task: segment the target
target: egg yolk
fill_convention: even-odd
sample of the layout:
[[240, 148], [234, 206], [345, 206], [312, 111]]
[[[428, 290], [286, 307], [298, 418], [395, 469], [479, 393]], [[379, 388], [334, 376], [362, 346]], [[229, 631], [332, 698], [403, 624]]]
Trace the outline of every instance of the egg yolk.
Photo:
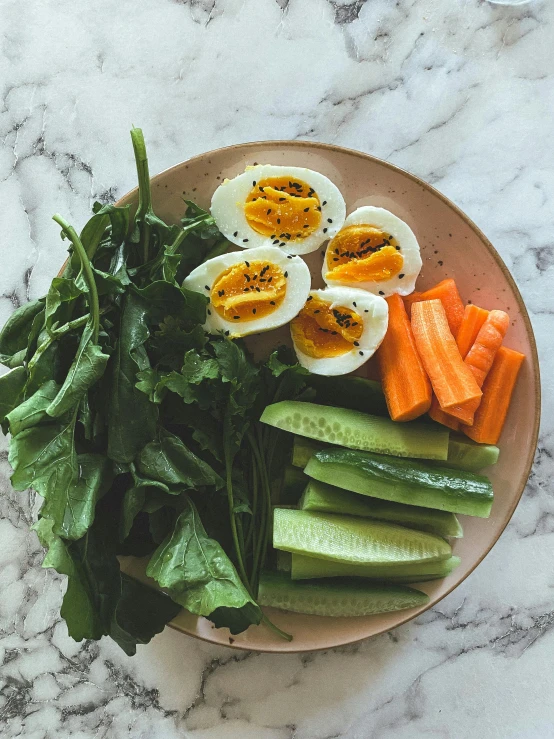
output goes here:
[[342, 307], [331, 307], [330, 303], [325, 302], [314, 296], [310, 296], [303, 309], [291, 323], [291, 335], [296, 346], [305, 354], [313, 358], [327, 358], [339, 356], [349, 352], [358, 345], [363, 329], [363, 319], [353, 309]]
[[354, 282], [376, 281], [380, 282], [388, 280], [401, 272], [404, 260], [399, 245], [393, 236], [376, 227], [362, 224], [348, 226], [340, 230], [330, 243], [326, 254], [327, 274], [327, 279]]
[[258, 260], [249, 262], [245, 260], [230, 267], [220, 274], [214, 282], [211, 291], [211, 304], [220, 316], [228, 321], [248, 321], [262, 318], [276, 311], [282, 303], [286, 294], [286, 281], [288, 276], [287, 272], [283, 272], [277, 265]]
[[321, 205], [316, 191], [304, 182], [283, 177], [269, 177], [259, 181], [253, 181], [253, 187], [246, 199], [244, 211], [249, 226], [258, 233], [271, 238], [275, 244], [306, 238], [318, 228], [321, 222]]

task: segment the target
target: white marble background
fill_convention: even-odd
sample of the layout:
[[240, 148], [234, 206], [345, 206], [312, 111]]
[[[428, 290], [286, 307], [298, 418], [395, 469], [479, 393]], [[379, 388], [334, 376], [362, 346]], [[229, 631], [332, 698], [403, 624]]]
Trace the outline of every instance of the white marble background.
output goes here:
[[427, 179], [459, 204], [487, 232], [514, 273], [530, 309], [540, 346], [545, 399], [544, 420], [536, 467], [523, 502], [497, 547], [465, 584], [418, 621], [362, 645], [321, 654], [285, 657], [239, 653], [202, 644], [168, 630], [131, 660], [110, 643], [74, 644], [59, 619], [61, 579], [40, 569], [41, 551], [29, 528], [32, 500], [10, 491], [5, 450], [0, 455], [0, 732], [2, 737], [96, 739], [220, 739], [411, 739], [415, 737], [515, 739], [554, 738], [554, 501], [549, 486], [554, 475], [553, 313], [554, 247], [554, 3], [542, 0], [512, 9], [477, 0], [99, 0], [89, 4], [68, 0], [0, 1], [0, 323], [23, 301], [42, 295], [65, 255], [50, 214], [58, 210], [81, 225], [94, 199], [111, 200], [135, 184], [127, 131], [132, 123], [145, 128], [153, 172], [213, 147], [257, 139], [296, 138], [334, 142], [381, 156]]

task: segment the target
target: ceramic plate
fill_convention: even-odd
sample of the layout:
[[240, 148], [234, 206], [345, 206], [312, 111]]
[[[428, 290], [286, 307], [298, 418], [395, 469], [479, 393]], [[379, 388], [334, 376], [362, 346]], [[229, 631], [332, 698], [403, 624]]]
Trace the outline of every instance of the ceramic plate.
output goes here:
[[[324, 649], [351, 643], [389, 630], [413, 618], [434, 605], [468, 576], [495, 544], [511, 517], [523, 492], [531, 468], [538, 435], [540, 399], [538, 360], [532, 328], [521, 296], [505, 264], [486, 237], [455, 205], [425, 182], [389, 164], [368, 155], [334, 146], [305, 142], [263, 142], [234, 146], [209, 152], [174, 167], [153, 178], [152, 186], [154, 206], [158, 215], [169, 222], [177, 222], [184, 212], [183, 198], [192, 199], [205, 208], [209, 207], [212, 194], [221, 181], [241, 173], [247, 165], [266, 163], [302, 166], [322, 172], [338, 186], [347, 202], [347, 213], [364, 204], [387, 208], [408, 223], [414, 231], [422, 248], [423, 268], [416, 287], [422, 290], [447, 277], [454, 277], [464, 301], [472, 301], [484, 308], [506, 309], [512, 320], [505, 344], [526, 355], [499, 446], [501, 450], [499, 462], [487, 472], [493, 484], [496, 497], [489, 520], [461, 516], [465, 538], [455, 541], [452, 552], [461, 557], [462, 564], [450, 577], [418, 586], [430, 595], [430, 603], [426, 607], [368, 617], [342, 618], [317, 617], [267, 609], [271, 619], [281, 628], [295, 636], [291, 643], [281, 640], [263, 626], [249, 628], [246, 633], [233, 637], [225, 629], [215, 629], [210, 622], [183, 611], [170, 625], [183, 632], [210, 642], [254, 651], [289, 652]], [[322, 258], [319, 251], [307, 258], [318, 286]], [[121, 199], [117, 205], [133, 202], [137, 194], [133, 191]], [[124, 568], [138, 573], [140, 567], [127, 562]]]

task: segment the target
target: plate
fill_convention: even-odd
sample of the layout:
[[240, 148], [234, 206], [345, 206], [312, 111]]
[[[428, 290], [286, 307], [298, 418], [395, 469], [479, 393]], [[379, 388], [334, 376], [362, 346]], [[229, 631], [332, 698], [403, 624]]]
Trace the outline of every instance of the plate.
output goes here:
[[[426, 607], [368, 617], [340, 618], [317, 617], [267, 609], [271, 620], [295, 637], [290, 643], [280, 639], [263, 626], [251, 627], [243, 634], [232, 637], [226, 629], [217, 629], [208, 621], [183, 611], [170, 625], [186, 634], [217, 644], [248, 650], [283, 653], [326, 649], [352, 643], [390, 630], [412, 619], [433, 606], [462, 582], [484, 558], [501, 535], [516, 508], [530, 473], [537, 441], [540, 413], [540, 385], [537, 353], [533, 332], [525, 305], [510, 273], [491, 243], [470, 219], [442, 194], [418, 178], [388, 163], [368, 155], [336, 146], [307, 142], [276, 141], [236, 145], [206, 153], [164, 171], [151, 180], [155, 212], [167, 222], [177, 223], [184, 211], [183, 198], [192, 199], [205, 208], [209, 207], [213, 192], [223, 179], [241, 173], [247, 165], [266, 163], [307, 167], [323, 173], [337, 185], [346, 199], [347, 213], [362, 205], [380, 206], [393, 212], [411, 226], [421, 244], [423, 268], [416, 287], [421, 290], [447, 277], [454, 277], [464, 301], [471, 301], [486, 309], [498, 308], [509, 312], [511, 323], [505, 344], [527, 355], [519, 377], [501, 440], [499, 462], [487, 472], [493, 484], [495, 498], [490, 518], [486, 520], [461, 516], [465, 538], [455, 541], [453, 550], [463, 563], [447, 578], [417, 586], [431, 597]], [[318, 250], [307, 259], [319, 280], [322, 256]], [[116, 205], [136, 202], [136, 190], [123, 197]], [[140, 563], [126, 561], [124, 568], [139, 575]]]

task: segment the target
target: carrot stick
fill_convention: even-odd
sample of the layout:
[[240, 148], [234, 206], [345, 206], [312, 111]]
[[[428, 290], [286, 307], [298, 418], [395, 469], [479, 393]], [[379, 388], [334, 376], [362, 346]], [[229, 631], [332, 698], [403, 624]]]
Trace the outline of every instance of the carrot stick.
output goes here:
[[482, 393], [471, 371], [462, 359], [455, 340], [450, 330], [442, 303], [438, 299], [413, 303], [412, 309], [412, 328], [417, 349], [440, 405], [443, 410], [481, 397]]
[[377, 354], [383, 389], [391, 418], [395, 421], [410, 421], [428, 411], [431, 403], [431, 387], [416, 348], [410, 322], [407, 316], [402, 298], [396, 293], [387, 298], [389, 309], [389, 320], [387, 332]]
[[[495, 355], [500, 347], [509, 326], [509, 315], [503, 311], [491, 310], [478, 333], [474, 343], [465, 359], [465, 363], [471, 371], [479, 387], [481, 387], [493, 363]], [[473, 424], [475, 412], [479, 406], [480, 400], [476, 399], [459, 406], [455, 406], [448, 409], [448, 413], [458, 419], [463, 423], [469, 425]]]
[[474, 343], [480, 329], [488, 316], [489, 312], [472, 304], [466, 305], [463, 318], [456, 338], [458, 347], [461, 355], [464, 359]]
[[461, 299], [455, 281], [451, 278], [447, 278], [423, 293], [413, 293], [405, 298], [410, 303], [410, 310], [407, 311], [411, 316], [411, 308], [415, 302], [439, 299], [444, 307], [451, 333], [456, 337], [464, 315], [464, 305]]
[[431, 406], [428, 412], [428, 414], [433, 420], [446, 426], [455, 431], [459, 430], [460, 426], [460, 422], [455, 418], [444, 411], [442, 409], [435, 395], [433, 395]]
[[408, 317], [411, 319], [411, 310], [413, 303], [421, 300], [422, 292], [415, 291], [408, 295], [403, 297], [403, 300]]
[[463, 432], [470, 438], [477, 442], [491, 444], [497, 444], [504, 424], [519, 371], [525, 355], [506, 347], [500, 347], [497, 353], [490, 371], [483, 385], [483, 395], [481, 403], [475, 415], [473, 426], [461, 426]]

